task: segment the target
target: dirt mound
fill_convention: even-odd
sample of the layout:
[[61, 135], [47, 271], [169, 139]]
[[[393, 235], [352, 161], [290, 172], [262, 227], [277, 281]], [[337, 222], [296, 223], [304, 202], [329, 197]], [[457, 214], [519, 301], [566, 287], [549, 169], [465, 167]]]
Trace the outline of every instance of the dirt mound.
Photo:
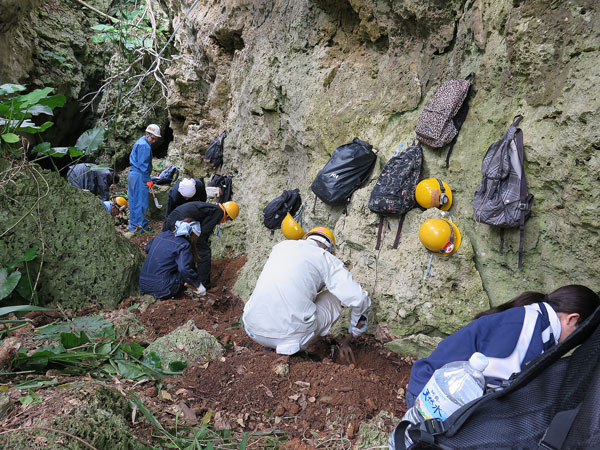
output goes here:
[[185, 297], [181, 299], [156, 302], [138, 317], [156, 337], [166, 334], [191, 319], [197, 326], [210, 332], [226, 346], [224, 358], [198, 366], [188, 367], [182, 375], [165, 381], [173, 387], [167, 390], [174, 397], [181, 397], [200, 417], [213, 411], [216, 426], [256, 431], [279, 429], [291, 438], [311, 437], [310, 432], [344, 429], [344, 434], [353, 435], [359, 424], [370, 419], [382, 410], [397, 415], [404, 413], [404, 390], [410, 374], [410, 364], [389, 353], [373, 336], [363, 336], [352, 343], [356, 364], [345, 365], [338, 360], [337, 341], [327, 338], [312, 346], [307, 353], [286, 357], [265, 350], [249, 338], [239, 324], [244, 302], [230, 292], [231, 284], [222, 285], [223, 281], [232, 282], [244, 258], [214, 261], [213, 268], [220, 272], [214, 275], [215, 288], [200, 300]]

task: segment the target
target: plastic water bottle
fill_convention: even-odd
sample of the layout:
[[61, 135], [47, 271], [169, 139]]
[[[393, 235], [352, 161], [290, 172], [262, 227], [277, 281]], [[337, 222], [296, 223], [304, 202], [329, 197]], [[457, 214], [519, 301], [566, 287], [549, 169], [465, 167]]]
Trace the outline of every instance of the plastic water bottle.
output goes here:
[[[427, 419], [437, 418], [444, 421], [454, 412], [462, 406], [483, 395], [485, 385], [485, 381], [483, 373], [489, 362], [486, 356], [481, 353], [477, 352], [472, 355], [468, 361], [458, 361], [449, 363], [436, 370], [417, 398], [414, 406], [407, 411], [402, 420], [408, 420], [415, 425]], [[411, 446], [412, 442], [406, 432], [405, 437], [406, 447]], [[391, 435], [390, 444], [394, 441]]]
[[402, 150], [403, 144], [398, 144], [395, 150], [394, 149], [393, 157], [395, 157], [399, 156]]

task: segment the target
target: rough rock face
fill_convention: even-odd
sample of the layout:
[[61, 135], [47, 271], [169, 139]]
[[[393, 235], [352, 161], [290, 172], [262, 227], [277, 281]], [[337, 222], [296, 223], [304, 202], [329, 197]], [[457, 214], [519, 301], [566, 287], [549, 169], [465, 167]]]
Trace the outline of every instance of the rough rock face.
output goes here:
[[[600, 133], [598, 129], [600, 73], [598, 64], [600, 17], [593, 0], [566, 1], [456, 0], [450, 2], [347, 0], [262, 1], [224, 0], [196, 4], [191, 0], [162, 0], [174, 16], [175, 27], [186, 17], [175, 38], [180, 53], [169, 69], [173, 92], [169, 102], [174, 139], [168, 154], [189, 175], [207, 177], [212, 171], [201, 159], [210, 139], [226, 128], [225, 165], [219, 172], [234, 174], [234, 197], [242, 206], [241, 216], [212, 244], [216, 252], [248, 253], [248, 261], [235, 288], [247, 299], [272, 245], [283, 237], [277, 232], [273, 237], [262, 225], [262, 208], [284, 189], [300, 188], [305, 204], [304, 229], [320, 224], [333, 228], [338, 242], [338, 254], [373, 296], [376, 321], [386, 321], [396, 336], [420, 333], [443, 336], [457, 329], [477, 311], [505, 301], [524, 290], [550, 291], [566, 283], [582, 283], [599, 290], [599, 269], [593, 265], [600, 237], [595, 213], [600, 187], [598, 183]], [[411, 143], [418, 116], [439, 85], [449, 78], [465, 76], [476, 73], [471, 109], [456, 143], [449, 170], [444, 168], [445, 150], [425, 148], [423, 177], [441, 176], [452, 188], [455, 202], [450, 212], [465, 237], [460, 251], [449, 259], [433, 261], [431, 278], [423, 280], [428, 258], [416, 235], [420, 224], [435, 212], [411, 211], [406, 218], [400, 248], [392, 250], [389, 230], [381, 252], [374, 251], [378, 218], [365, 207], [376, 177], [397, 143]], [[499, 230], [473, 222], [471, 200], [481, 177], [481, 160], [490, 144], [500, 138], [517, 113], [523, 113], [527, 178], [534, 198], [533, 213], [526, 226], [524, 269], [517, 269], [518, 230], [507, 231], [504, 255], [498, 252]], [[354, 194], [346, 217], [341, 210], [318, 202], [313, 213], [310, 183], [336, 147], [358, 136], [379, 148], [379, 164], [368, 185]], [[391, 220], [391, 231], [398, 221]]]
[[[59, 301], [65, 308], [80, 308], [85, 305], [96, 304], [102, 307], [113, 308], [125, 297], [135, 294], [143, 257], [137, 246], [116, 233], [113, 220], [97, 197], [72, 186], [54, 172], [42, 171], [34, 165], [27, 171], [12, 172], [4, 166], [0, 172], [2, 182], [0, 221], [2, 236], [0, 240], [0, 267], [6, 267], [22, 256], [26, 249], [35, 245], [39, 247], [36, 258], [27, 266], [33, 282], [40, 271], [37, 283], [40, 302], [44, 304]], [[25, 277], [26, 269], [23, 263], [17, 267]]]

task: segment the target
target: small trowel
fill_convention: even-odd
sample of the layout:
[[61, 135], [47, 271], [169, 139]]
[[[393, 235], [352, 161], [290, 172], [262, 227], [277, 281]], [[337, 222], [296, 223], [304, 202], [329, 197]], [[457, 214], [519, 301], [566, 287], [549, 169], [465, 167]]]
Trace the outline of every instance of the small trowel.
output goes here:
[[150, 191], [152, 194], [156, 208], [161, 209], [162, 207], [162, 206], [159, 202], [154, 192], [153, 188], [150, 188]]

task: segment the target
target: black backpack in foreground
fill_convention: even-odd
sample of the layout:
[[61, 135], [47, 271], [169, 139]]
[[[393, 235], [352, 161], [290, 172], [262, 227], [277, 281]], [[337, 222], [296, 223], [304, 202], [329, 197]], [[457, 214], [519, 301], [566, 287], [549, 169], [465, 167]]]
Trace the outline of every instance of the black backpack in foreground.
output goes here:
[[302, 200], [298, 189], [286, 190], [279, 196], [270, 202], [263, 210], [263, 221], [265, 226], [269, 229], [274, 230], [280, 228], [283, 220], [288, 212], [293, 216], [298, 212], [302, 204]]
[[[530, 362], [523, 370], [494, 390], [488, 389], [485, 395], [459, 408], [446, 421], [428, 420], [419, 425], [412, 425], [407, 421], [401, 422], [393, 433], [396, 450], [404, 449], [404, 429], [409, 428], [409, 435], [414, 443], [410, 449], [469, 450], [492, 449], [531, 449], [578, 450], [600, 448], [600, 307], [565, 340]], [[579, 345], [570, 356], [564, 356]]]
[[224, 140], [226, 136], [225, 130], [221, 135], [213, 139], [213, 140], [209, 145], [205, 154], [204, 159], [212, 164], [215, 168], [219, 168], [223, 163], [223, 152]]
[[368, 204], [369, 209], [380, 216], [377, 238], [376, 251], [380, 248], [383, 225], [385, 216], [399, 216], [398, 228], [393, 246], [395, 250], [398, 246], [405, 214], [416, 205], [415, 190], [420, 177], [423, 155], [421, 145], [417, 144], [410, 147], [388, 161], [384, 167], [372, 191]]
[[518, 267], [522, 267], [524, 240], [525, 221], [530, 216], [533, 199], [533, 195], [529, 193], [523, 165], [524, 158], [523, 137], [523, 132], [518, 126], [523, 117], [519, 114], [501, 139], [492, 144], [487, 151], [482, 163], [482, 181], [475, 193], [473, 201], [474, 219], [477, 222], [501, 227], [499, 253], [503, 252], [504, 234], [504, 228], [520, 227], [520, 235]]
[[353, 192], [364, 184], [374, 166], [377, 157], [372, 145], [355, 137], [352, 142], [341, 146], [335, 149], [326, 165], [319, 171], [311, 186], [312, 192], [326, 204], [337, 206], [342, 205], [346, 206], [349, 202]]

